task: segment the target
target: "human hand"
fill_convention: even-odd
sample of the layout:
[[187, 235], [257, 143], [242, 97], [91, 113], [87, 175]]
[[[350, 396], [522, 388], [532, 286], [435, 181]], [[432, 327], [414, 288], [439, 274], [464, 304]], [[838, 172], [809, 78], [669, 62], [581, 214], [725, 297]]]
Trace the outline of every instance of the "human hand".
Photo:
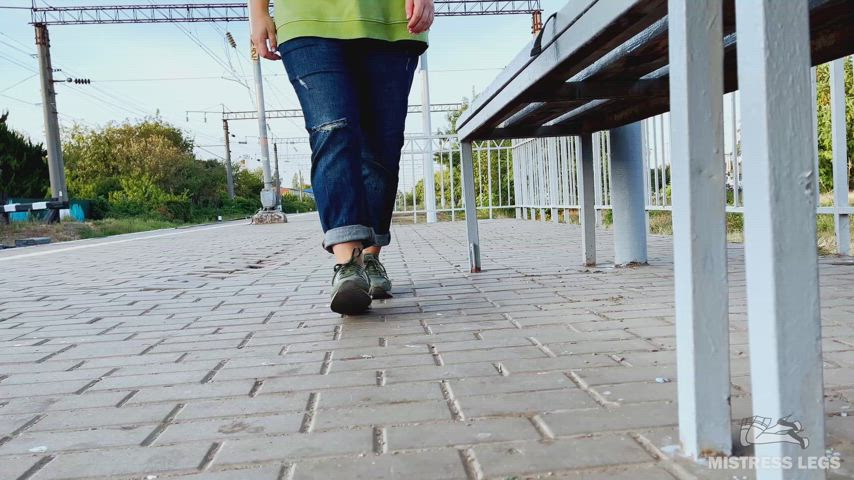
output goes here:
[[408, 21], [408, 29], [411, 34], [419, 34], [428, 30], [432, 24], [434, 19], [434, 7], [433, 0], [405, 0], [405, 8]]
[[259, 56], [271, 60], [279, 60], [281, 59], [276, 50], [277, 46], [276, 27], [274, 21], [267, 12], [252, 16], [250, 23], [251, 23], [251, 40], [252, 44]]

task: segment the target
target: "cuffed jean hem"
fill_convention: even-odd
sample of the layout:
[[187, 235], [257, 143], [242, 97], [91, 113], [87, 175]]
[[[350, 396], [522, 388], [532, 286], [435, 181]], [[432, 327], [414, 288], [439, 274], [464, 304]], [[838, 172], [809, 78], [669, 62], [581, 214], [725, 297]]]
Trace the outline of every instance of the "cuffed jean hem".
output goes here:
[[369, 227], [361, 225], [349, 225], [331, 229], [325, 232], [323, 245], [325, 249], [331, 253], [334, 245], [342, 243], [361, 241], [364, 247], [368, 247], [373, 245], [375, 241], [374, 236], [373, 229]]
[[374, 246], [384, 247], [390, 245], [391, 241], [391, 237], [390, 233], [380, 234], [373, 232], [374, 238]]

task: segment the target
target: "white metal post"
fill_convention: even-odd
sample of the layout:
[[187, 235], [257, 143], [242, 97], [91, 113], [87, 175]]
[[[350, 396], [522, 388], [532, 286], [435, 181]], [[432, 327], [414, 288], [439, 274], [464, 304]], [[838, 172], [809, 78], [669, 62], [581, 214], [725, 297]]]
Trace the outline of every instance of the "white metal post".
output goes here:
[[[745, 248], [753, 415], [770, 418], [772, 423], [781, 418], [800, 423], [809, 446], [781, 442], [755, 445], [756, 456], [762, 458], [790, 457], [796, 465], [825, 455], [825, 438], [819, 292], [816, 245], [816, 197], [814, 177], [817, 173], [811, 154], [810, 45], [807, 1], [760, 2], [753, 0], [736, 0], [736, 16], [738, 39], [738, 81], [741, 92], [744, 164], [745, 206]], [[757, 479], [824, 479], [826, 473], [821, 470], [766, 468], [757, 472]]]
[[430, 100], [427, 54], [426, 52], [420, 55], [420, 67], [419, 72], [421, 80], [422, 122], [422, 129], [426, 142], [426, 147], [423, 154], [423, 164], [425, 209], [427, 213], [427, 223], [437, 223], [434, 172]]
[[548, 139], [547, 144], [548, 165], [549, 173], [548, 195], [552, 220], [555, 224], [559, 222], [558, 208], [559, 200], [559, 175], [558, 162], [557, 139], [553, 137]]
[[848, 206], [848, 193], [849, 189], [848, 174], [848, 158], [846, 134], [846, 97], [844, 71], [845, 57], [831, 62], [830, 67], [831, 134], [832, 144], [832, 158], [834, 215], [837, 246], [837, 252], [842, 255], [851, 255], [850, 247], [851, 241], [849, 215], [839, 210]]
[[611, 185], [610, 192], [614, 232], [615, 264], [622, 265], [647, 262], [647, 246], [644, 174], [642, 126], [640, 122], [610, 130], [610, 171]]
[[463, 185], [463, 192], [467, 231], [467, 240], [470, 264], [470, 270], [472, 273], [481, 272], [480, 245], [477, 218], [477, 209], [474, 182], [473, 162], [472, 145], [470, 141], [462, 141], [460, 145], [461, 147], [461, 170]]
[[601, 226], [603, 218], [601, 212], [595, 209], [595, 205], [599, 205], [602, 204], [602, 177], [601, 173], [602, 157], [602, 132], [596, 132], [592, 134], [593, 158], [592, 172], [594, 180], [593, 186], [594, 198], [594, 208], [595, 222], [597, 226]]
[[596, 221], [595, 216], [594, 173], [594, 144], [592, 135], [584, 133], [581, 137], [581, 159], [577, 171], [577, 180], [579, 196], [579, 216], [582, 232], [582, 245], [583, 265], [592, 266], [596, 264], [596, 246], [595, 231]]
[[684, 452], [694, 458], [731, 453], [728, 305], [725, 208], [726, 204], [723, 132], [723, 53], [721, 0], [668, 0], [671, 116], [671, 158], [679, 159], [672, 165], [675, 306], [677, 339], [679, 433]]
[[518, 220], [522, 219], [522, 209], [519, 205], [523, 204], [522, 194], [521, 193], [522, 187], [521, 178], [522, 178], [520, 166], [521, 160], [521, 152], [524, 146], [516, 145], [514, 140], [514, 147], [510, 154], [513, 167], [513, 184], [515, 213], [515, 218]]

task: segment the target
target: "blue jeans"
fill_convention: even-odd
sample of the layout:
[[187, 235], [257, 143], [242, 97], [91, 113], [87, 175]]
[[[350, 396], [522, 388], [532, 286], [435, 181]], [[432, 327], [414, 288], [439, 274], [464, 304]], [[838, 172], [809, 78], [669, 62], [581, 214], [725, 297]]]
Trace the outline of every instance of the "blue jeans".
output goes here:
[[310, 37], [300, 37], [285, 41], [278, 49], [302, 108], [312, 153], [311, 181], [324, 235], [324, 246], [329, 252], [334, 244], [359, 241], [365, 246], [384, 246], [390, 243], [390, 225], [397, 192], [399, 169], [409, 94], [421, 49], [416, 42], [389, 42], [365, 39], [345, 40]]

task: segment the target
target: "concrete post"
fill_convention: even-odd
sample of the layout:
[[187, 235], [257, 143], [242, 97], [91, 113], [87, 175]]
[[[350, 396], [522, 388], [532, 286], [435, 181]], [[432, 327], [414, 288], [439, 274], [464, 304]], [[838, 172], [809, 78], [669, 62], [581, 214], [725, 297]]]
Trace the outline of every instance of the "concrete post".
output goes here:
[[235, 198], [234, 187], [233, 168], [231, 160], [230, 139], [230, 135], [228, 123], [227, 119], [223, 119], [223, 125], [225, 149], [225, 165], [227, 181], [227, 190], [229, 198], [233, 200]]
[[643, 151], [642, 124], [638, 122], [610, 130], [611, 148], [611, 197], [614, 233], [615, 265], [622, 265], [637, 263], [643, 264], [647, 262], [647, 244]]
[[45, 146], [47, 151], [51, 191], [52, 197], [59, 201], [69, 201], [67, 190], [59, 128], [55, 94], [52, 64], [50, 54], [50, 44], [47, 26], [42, 24], [35, 24], [35, 37], [38, 50], [43, 112], [45, 128]]

